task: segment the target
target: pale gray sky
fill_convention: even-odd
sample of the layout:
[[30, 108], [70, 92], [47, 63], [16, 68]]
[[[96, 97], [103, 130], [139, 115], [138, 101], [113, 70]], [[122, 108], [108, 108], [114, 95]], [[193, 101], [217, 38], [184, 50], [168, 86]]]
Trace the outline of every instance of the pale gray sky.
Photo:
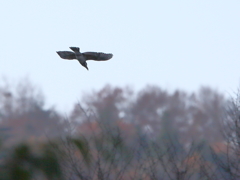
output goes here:
[[[239, 83], [240, 71], [240, 0], [205, 0], [197, 1], [183, 0], [179, 1], [163, 0], [150, 0], [146, 1], [132, 0], [115, 1], [111, 0], [89, 0], [85, 1], [77, 0], [38, 0], [34, 1], [24, 0], [19, 1], [13, 0], [7, 1], [1, 1], [0, 12], [1, 27], [0, 32], [0, 46], [1, 50], [0, 59], [0, 74], [13, 79], [19, 79], [28, 75], [31, 81], [38, 85], [44, 93], [49, 104], [55, 104], [59, 108], [64, 110], [71, 109], [72, 104], [81, 98], [81, 93], [99, 89], [108, 83], [113, 85], [122, 86], [129, 85], [138, 90], [148, 84], [152, 84], [172, 90], [178, 88], [190, 91], [194, 91], [202, 85], [207, 85], [228, 93], [237, 89]], [[82, 51], [97, 51], [115, 54], [112, 60], [104, 62], [88, 62], [89, 72], [76, 61], [67, 61], [59, 58], [55, 51], [68, 50], [68, 46], [79, 46]]]

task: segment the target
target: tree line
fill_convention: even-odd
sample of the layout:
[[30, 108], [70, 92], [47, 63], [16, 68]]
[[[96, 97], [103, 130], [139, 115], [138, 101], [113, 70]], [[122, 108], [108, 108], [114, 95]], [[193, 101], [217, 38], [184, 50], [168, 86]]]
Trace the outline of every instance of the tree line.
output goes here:
[[0, 174], [0, 179], [66, 179], [70, 180], [81, 179], [125, 179], [176, 179], [180, 180], [187, 179], [191, 180], [200, 179], [240, 179], [238, 171], [239, 166], [239, 140], [240, 135], [239, 126], [239, 92], [231, 100], [219, 92], [209, 87], [201, 87], [197, 92], [191, 93], [180, 90], [170, 92], [157, 86], [147, 86], [138, 92], [128, 87], [114, 87], [107, 85], [101, 89], [84, 95], [80, 101], [75, 103], [70, 113], [66, 116], [52, 107], [46, 108], [43, 94], [30, 82], [24, 80], [14, 87], [8, 84], [0, 85], [0, 126], [1, 140], [0, 163], [1, 167]]

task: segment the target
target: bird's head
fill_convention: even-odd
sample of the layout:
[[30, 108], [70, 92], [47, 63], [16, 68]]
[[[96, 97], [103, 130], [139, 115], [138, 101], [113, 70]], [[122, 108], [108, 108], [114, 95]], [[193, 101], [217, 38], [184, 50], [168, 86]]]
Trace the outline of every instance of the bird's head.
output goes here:
[[76, 53], [76, 52], [80, 52], [80, 48], [78, 47], [69, 47], [70, 49]]
[[85, 62], [80, 64], [83, 66], [88, 70], [87, 64], [85, 60]]

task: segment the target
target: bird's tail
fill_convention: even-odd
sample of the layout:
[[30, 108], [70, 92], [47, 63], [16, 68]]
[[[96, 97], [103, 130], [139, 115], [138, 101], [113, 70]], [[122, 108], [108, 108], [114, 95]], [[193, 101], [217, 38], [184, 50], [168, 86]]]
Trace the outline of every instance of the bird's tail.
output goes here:
[[77, 47], [70, 47], [71, 50], [75, 52], [80, 52], [80, 49]]

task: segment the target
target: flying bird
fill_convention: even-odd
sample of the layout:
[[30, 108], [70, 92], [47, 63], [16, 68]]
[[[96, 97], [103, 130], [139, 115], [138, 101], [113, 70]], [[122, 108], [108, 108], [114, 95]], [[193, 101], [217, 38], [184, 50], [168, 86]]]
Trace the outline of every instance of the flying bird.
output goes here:
[[68, 51], [57, 51], [57, 54], [63, 59], [74, 60], [74, 59], [78, 60], [80, 64], [88, 70], [87, 63], [86, 61], [89, 60], [101, 61], [105, 61], [111, 59], [113, 56], [114, 55], [110, 53], [94, 52], [87, 52], [81, 53], [79, 48], [77, 47], [70, 47], [70, 49], [74, 52]]

